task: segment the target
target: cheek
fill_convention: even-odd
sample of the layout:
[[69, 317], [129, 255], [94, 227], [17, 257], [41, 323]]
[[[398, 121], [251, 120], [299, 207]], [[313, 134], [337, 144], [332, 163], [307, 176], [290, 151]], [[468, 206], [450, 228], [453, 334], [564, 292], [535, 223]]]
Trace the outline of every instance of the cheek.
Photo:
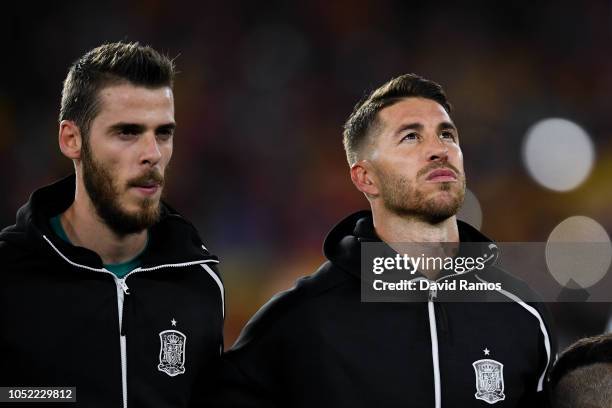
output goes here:
[[404, 156], [406, 157], [399, 157], [392, 160], [386, 161], [382, 167], [383, 172], [386, 176], [395, 179], [401, 178], [411, 183], [416, 182], [418, 171], [428, 163], [421, 163], [411, 157]]
[[125, 157], [120, 156], [122, 155], [118, 155], [114, 158], [108, 160], [107, 164], [107, 168], [115, 181], [117, 186], [121, 187], [125, 185], [133, 172], [131, 168], [130, 161]]
[[94, 158], [97, 162], [103, 164], [108, 169], [114, 172], [116, 172], [129, 160], [130, 150], [118, 143], [105, 141], [105, 143], [100, 143], [93, 147], [92, 153]]
[[420, 161], [417, 157], [411, 156], [407, 156], [396, 160], [393, 164], [393, 168], [394, 172], [400, 174], [404, 177], [410, 180], [413, 180], [417, 178], [417, 173], [424, 167], [429, 163]]
[[163, 158], [163, 163], [164, 167], [170, 162], [173, 152], [173, 145], [170, 143], [169, 145], [165, 146], [162, 147], [161, 151]]
[[452, 160], [454, 165], [462, 171], [463, 171], [463, 155], [461, 150], [459, 147], [455, 147], [457, 148], [453, 150], [455, 152], [452, 156]]

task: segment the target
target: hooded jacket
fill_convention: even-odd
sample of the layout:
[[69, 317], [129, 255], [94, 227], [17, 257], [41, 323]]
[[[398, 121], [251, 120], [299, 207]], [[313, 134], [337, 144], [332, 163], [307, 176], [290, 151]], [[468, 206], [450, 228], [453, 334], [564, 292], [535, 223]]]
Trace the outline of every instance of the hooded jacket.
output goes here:
[[[475, 282], [503, 282], [502, 289], [492, 296], [500, 299], [474, 299], [482, 302], [445, 302], [445, 293], [430, 294], [417, 302], [361, 302], [361, 243], [380, 242], [374, 231], [371, 212], [364, 211], [349, 216], [332, 230], [325, 241], [324, 252], [328, 260], [311, 276], [300, 279], [294, 288], [276, 296], [250, 320], [232, 349], [224, 356], [223, 373], [215, 403], [219, 407], [436, 407], [519, 407], [542, 406], [546, 376], [555, 352], [545, 311], [534, 299], [534, 295], [524, 283], [508, 275], [489, 263], [483, 271], [464, 273], [460, 278]], [[460, 242], [480, 242], [487, 247], [493, 244], [474, 228], [459, 221]], [[451, 274], [439, 280], [457, 279], [459, 275]]]
[[28, 203], [18, 211], [16, 224], [0, 232], [0, 349], [2, 353], [0, 385], [22, 387], [76, 387], [76, 403], [66, 403], [71, 407], [186, 407], [201, 390], [216, 367], [222, 346], [222, 330], [224, 315], [223, 286], [216, 269], [217, 260], [203, 245], [194, 227], [167, 205], [163, 205], [160, 221], [149, 229], [149, 240], [140, 265], [121, 280], [104, 268], [101, 258], [92, 251], [66, 243], [52, 232], [48, 219], [68, 209], [74, 199], [75, 178], [72, 176], [34, 192]]

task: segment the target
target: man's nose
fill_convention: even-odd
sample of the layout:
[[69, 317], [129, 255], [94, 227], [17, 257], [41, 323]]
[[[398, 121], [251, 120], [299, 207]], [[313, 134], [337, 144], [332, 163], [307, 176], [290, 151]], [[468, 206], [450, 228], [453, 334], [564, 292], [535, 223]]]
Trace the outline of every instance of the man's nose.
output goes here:
[[448, 147], [437, 135], [433, 135], [428, 137], [428, 141], [426, 147], [426, 156], [428, 161], [447, 161], [449, 152]]
[[161, 151], [159, 147], [159, 142], [154, 132], [148, 132], [143, 135], [142, 139], [142, 143], [141, 164], [148, 164], [152, 166], [156, 165], [162, 157]]

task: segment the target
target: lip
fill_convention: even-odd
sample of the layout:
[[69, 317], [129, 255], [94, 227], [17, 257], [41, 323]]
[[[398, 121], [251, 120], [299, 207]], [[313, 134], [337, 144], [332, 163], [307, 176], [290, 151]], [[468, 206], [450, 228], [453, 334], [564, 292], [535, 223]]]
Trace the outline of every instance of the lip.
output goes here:
[[445, 182], [456, 181], [457, 179], [455, 172], [447, 168], [443, 168], [441, 169], [436, 169], [430, 172], [426, 177], [426, 181], [433, 182]]
[[154, 185], [146, 186], [134, 186], [133, 188], [142, 194], [146, 196], [151, 196], [157, 193], [160, 188], [160, 184], [152, 184]]

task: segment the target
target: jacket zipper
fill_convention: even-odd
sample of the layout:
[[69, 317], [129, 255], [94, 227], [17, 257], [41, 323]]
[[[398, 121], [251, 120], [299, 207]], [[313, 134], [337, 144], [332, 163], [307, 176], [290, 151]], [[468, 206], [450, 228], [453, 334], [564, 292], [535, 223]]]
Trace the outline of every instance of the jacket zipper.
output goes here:
[[[437, 297], [437, 288], [435, 285], [428, 293], [428, 300], [427, 304], [428, 308], [428, 314], [430, 330], [431, 347], [432, 353], [432, 361], [434, 377], [434, 390], [435, 408], [442, 408], [441, 399], [441, 376], [439, 358], [439, 345], [435, 305]], [[452, 275], [449, 275], [433, 280], [422, 278], [434, 283], [436, 283], [444, 279], [457, 275], [456, 273]], [[474, 270], [475, 268], [460, 274], [464, 275]], [[447, 326], [443, 324], [443, 330]]]
[[123, 323], [123, 317], [125, 297], [129, 294], [129, 289], [125, 283], [125, 280], [119, 278], [113, 274], [114, 280], [116, 285], [118, 306], [118, 316], [120, 336], [120, 349], [121, 367], [122, 389], [122, 394], [123, 408], [127, 408], [127, 358], [126, 335]]
[[63, 254], [55, 246], [44, 234], [43, 237], [59, 256], [72, 266], [97, 272], [110, 274], [115, 282], [117, 295], [120, 349], [122, 384], [122, 394], [123, 408], [127, 408], [127, 362], [126, 331], [123, 325], [123, 319], [124, 305], [126, 297], [130, 295], [129, 288], [125, 282], [128, 277], [134, 273], [157, 270], [164, 268], [176, 268], [209, 263], [218, 263], [219, 261], [213, 259], [173, 264], [168, 264], [147, 268], [143, 268], [139, 267], [131, 271], [122, 278], [119, 278], [113, 273], [104, 268], [95, 268], [73, 262]]
[[434, 301], [437, 296], [437, 289], [434, 288], [429, 291], [428, 302], [428, 311], [430, 331], [433, 369], [434, 375], [434, 386], [435, 408], [441, 408], [441, 387], [440, 372], [439, 359], [438, 340], [435, 307]]

